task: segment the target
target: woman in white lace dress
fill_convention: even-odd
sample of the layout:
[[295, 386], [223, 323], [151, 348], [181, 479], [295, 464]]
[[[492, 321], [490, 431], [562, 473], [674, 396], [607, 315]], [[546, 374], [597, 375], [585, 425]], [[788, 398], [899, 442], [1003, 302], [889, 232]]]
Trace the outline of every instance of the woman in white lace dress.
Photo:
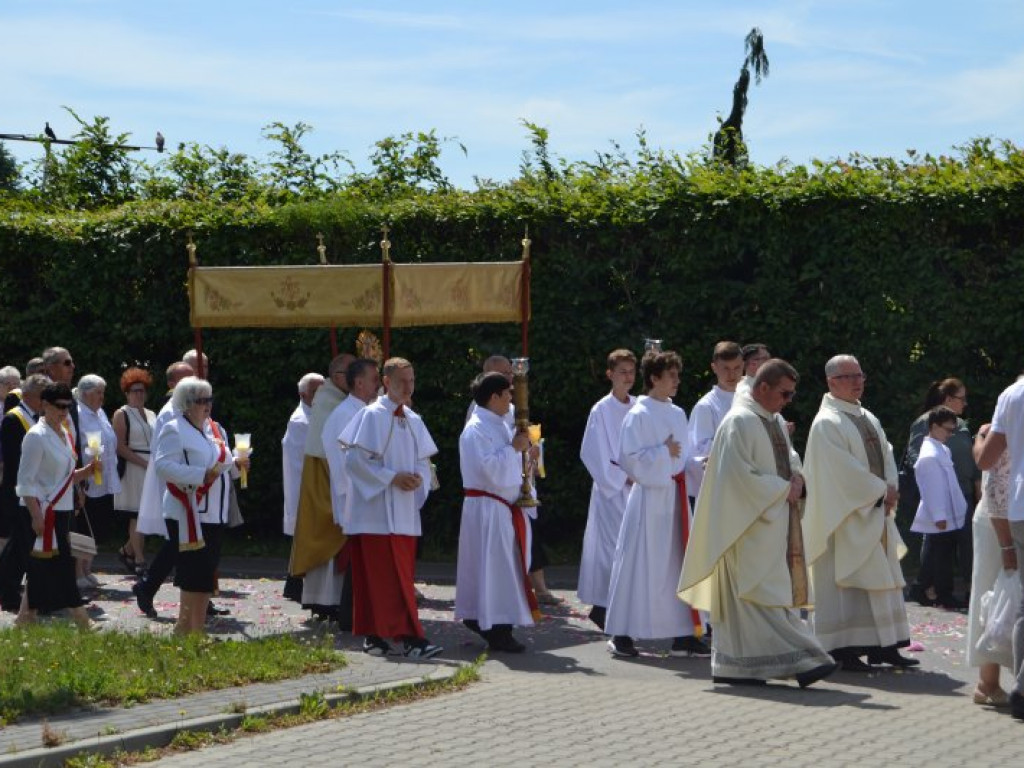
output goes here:
[[[1013, 672], [1013, 656], [1009, 650], [1003, 654], [986, 652], [975, 647], [984, 630], [981, 621], [981, 597], [992, 588], [1002, 570], [1016, 570], [1018, 565], [1007, 518], [1009, 471], [1009, 452], [1005, 451], [993, 469], [984, 473], [982, 497], [975, 511], [973, 531], [974, 552], [967, 639], [967, 664], [979, 667], [979, 680], [973, 695], [974, 702], [981, 705], [1003, 707], [1009, 706], [1007, 693], [1000, 686], [1000, 668], [1005, 667]], [[988, 429], [987, 425], [978, 433], [980, 439]]]
[[118, 515], [128, 519], [128, 541], [119, 549], [118, 556], [129, 573], [139, 574], [144, 568], [145, 564], [143, 535], [136, 531], [136, 526], [145, 473], [149, 462], [156, 414], [145, 405], [152, 378], [148, 371], [135, 367], [126, 370], [121, 377], [120, 386], [128, 403], [116, 411], [112, 418], [113, 429], [117, 436], [117, 454], [124, 471], [121, 480], [121, 491], [114, 497], [114, 508]]

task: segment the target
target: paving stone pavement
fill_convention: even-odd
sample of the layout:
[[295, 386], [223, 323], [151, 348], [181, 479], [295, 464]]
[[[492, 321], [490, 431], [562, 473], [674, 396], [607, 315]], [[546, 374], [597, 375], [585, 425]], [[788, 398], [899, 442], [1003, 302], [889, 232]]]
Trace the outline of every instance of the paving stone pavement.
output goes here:
[[[775, 765], [783, 761], [788, 766], [1015, 765], [1024, 753], [1024, 724], [970, 702], [975, 672], [962, 663], [966, 616], [911, 606], [912, 639], [919, 645], [920, 672], [877, 671], [868, 675], [841, 673], [803, 692], [792, 683], [777, 683], [762, 689], [736, 689], [710, 684], [708, 660], [668, 658], [665, 643], [638, 643], [643, 654], [636, 660], [613, 659], [570, 591], [557, 591], [566, 601], [533, 629], [516, 631], [529, 650], [520, 656], [495, 655], [484, 665], [482, 681], [463, 691], [371, 713], [239, 739], [234, 743], [164, 758], [159, 765], [216, 767], [270, 764], [279, 759], [307, 766], [359, 763], [367, 765], [623, 765]], [[471, 661], [484, 650], [481, 641], [452, 620], [453, 587], [432, 580], [421, 586], [426, 596], [420, 612], [429, 638], [445, 646], [443, 661], [419, 665], [372, 659], [357, 652], [359, 639], [339, 634], [338, 646], [352, 651], [352, 673], [366, 680], [405, 678], [453, 661]], [[280, 580], [269, 579], [227, 580], [220, 602], [233, 609], [232, 617], [214, 622], [211, 632], [249, 637], [275, 631], [309, 631], [299, 608], [280, 599]], [[169, 624], [149, 622], [123, 600], [121, 577], [110, 577], [110, 598], [100, 602], [117, 625], [169, 631]], [[275, 685], [202, 695], [222, 711], [241, 695], [249, 705], [275, 696]], [[184, 705], [173, 700], [126, 711], [137, 716], [151, 706], [174, 720]], [[175, 591], [166, 587], [156, 607], [171, 616]], [[117, 714], [86, 718], [93, 735]], [[300, 681], [287, 695], [309, 689]]]

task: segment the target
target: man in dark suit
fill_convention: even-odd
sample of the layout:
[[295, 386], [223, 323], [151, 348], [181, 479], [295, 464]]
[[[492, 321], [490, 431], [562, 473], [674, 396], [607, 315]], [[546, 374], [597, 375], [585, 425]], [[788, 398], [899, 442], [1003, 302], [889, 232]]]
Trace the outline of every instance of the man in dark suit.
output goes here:
[[16, 492], [17, 478], [20, 463], [22, 442], [26, 433], [37, 420], [41, 408], [40, 395], [43, 389], [51, 381], [43, 374], [33, 374], [23, 383], [21, 401], [5, 415], [0, 423], [0, 442], [5, 460], [5, 469], [0, 488], [0, 512], [10, 532], [10, 536], [0, 556], [0, 606], [4, 611], [17, 612], [21, 601], [21, 583], [26, 571], [30, 554], [35, 538], [28, 509], [20, 505]]

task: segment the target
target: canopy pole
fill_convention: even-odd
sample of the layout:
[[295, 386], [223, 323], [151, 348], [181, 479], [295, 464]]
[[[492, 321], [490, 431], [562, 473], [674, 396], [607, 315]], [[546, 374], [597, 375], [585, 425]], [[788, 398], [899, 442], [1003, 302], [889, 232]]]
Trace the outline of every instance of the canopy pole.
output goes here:
[[382, 304], [383, 320], [382, 324], [383, 330], [383, 355], [385, 361], [390, 358], [391, 329], [391, 271], [392, 263], [390, 257], [391, 242], [388, 238], [389, 232], [389, 225], [385, 224], [381, 226], [382, 238], [380, 245], [382, 252]]
[[[329, 335], [331, 354], [331, 361], [338, 356], [337, 325], [331, 325], [329, 329]], [[318, 242], [317, 249], [320, 265], [327, 265], [326, 248], [324, 244], [324, 237], [322, 233], [318, 232], [316, 238]]]
[[[194, 374], [201, 379], [205, 379], [202, 330], [199, 326], [194, 329], [194, 346], [197, 356], [197, 369]], [[189, 261], [189, 271], [190, 285], [192, 285], [194, 291], [194, 274], [198, 264], [196, 253], [197, 248], [194, 242], [192, 232], [188, 230], [186, 249]]]
[[521, 274], [521, 335], [522, 357], [529, 358], [528, 344], [529, 336], [530, 294], [531, 273], [530, 250], [532, 242], [529, 237], [529, 230], [527, 225], [524, 238], [521, 242], [523, 266]]

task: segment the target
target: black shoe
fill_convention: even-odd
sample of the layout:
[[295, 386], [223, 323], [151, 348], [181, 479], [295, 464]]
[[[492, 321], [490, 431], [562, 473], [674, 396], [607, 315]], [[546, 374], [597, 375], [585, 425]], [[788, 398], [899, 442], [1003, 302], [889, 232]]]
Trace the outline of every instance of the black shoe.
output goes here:
[[230, 610], [226, 608], [220, 608], [211, 602], [207, 603], [206, 614], [208, 617], [225, 616], [230, 614]]
[[711, 655], [711, 648], [701, 640], [692, 635], [687, 636], [678, 637], [673, 640], [669, 653], [672, 657], [688, 657], [709, 658]]
[[135, 575], [137, 567], [133, 554], [126, 552], [123, 547], [117, 551], [118, 558], [129, 575]]
[[1009, 706], [1011, 715], [1016, 719], [1024, 720], [1024, 695], [1014, 691], [1009, 694]]
[[805, 688], [820, 680], [825, 678], [831, 674], [837, 669], [839, 665], [835, 663], [831, 663], [821, 665], [805, 672], [799, 673], [795, 676], [800, 688]]
[[941, 609], [949, 611], [963, 612], [969, 605], [952, 595], [937, 598], [935, 602]]
[[468, 629], [486, 640], [489, 640], [488, 635], [489, 633], [481, 629], [477, 620], [473, 619], [464, 619], [462, 623]]
[[868, 662], [871, 664], [888, 664], [893, 667], [906, 668], [918, 666], [920, 663], [919, 659], [902, 656], [896, 647], [892, 647], [882, 650], [868, 651]]
[[741, 678], [735, 677], [713, 676], [711, 681], [716, 684], [725, 684], [737, 686], [767, 686], [766, 680], [754, 678]]
[[490, 650], [511, 653], [521, 653], [525, 651], [526, 646], [515, 638], [512, 633], [511, 628], [506, 627], [492, 629], [488, 635], [488, 645]]
[[147, 618], [154, 619], [158, 618], [158, 614], [153, 604], [153, 597], [146, 591], [142, 582], [138, 582], [132, 586], [132, 591], [136, 598], [137, 605], [139, 609]]
[[869, 672], [873, 671], [873, 667], [869, 664], [861, 660], [859, 656], [852, 655], [841, 657], [836, 657], [840, 670], [846, 672]]
[[606, 607], [594, 605], [591, 609], [588, 615], [588, 618], [603, 631], [605, 627], [606, 611]]
[[369, 635], [364, 638], [363, 647], [363, 651], [369, 655], [377, 657], [383, 657], [389, 655], [392, 650], [390, 645], [380, 637]]
[[627, 636], [615, 636], [607, 642], [607, 646], [613, 656], [622, 657], [638, 657], [639, 653], [635, 646], [631, 637]]
[[443, 647], [432, 644], [424, 638], [412, 638], [404, 640], [403, 649], [403, 655], [407, 658], [418, 660], [423, 660], [431, 658], [439, 654], [443, 651]]

